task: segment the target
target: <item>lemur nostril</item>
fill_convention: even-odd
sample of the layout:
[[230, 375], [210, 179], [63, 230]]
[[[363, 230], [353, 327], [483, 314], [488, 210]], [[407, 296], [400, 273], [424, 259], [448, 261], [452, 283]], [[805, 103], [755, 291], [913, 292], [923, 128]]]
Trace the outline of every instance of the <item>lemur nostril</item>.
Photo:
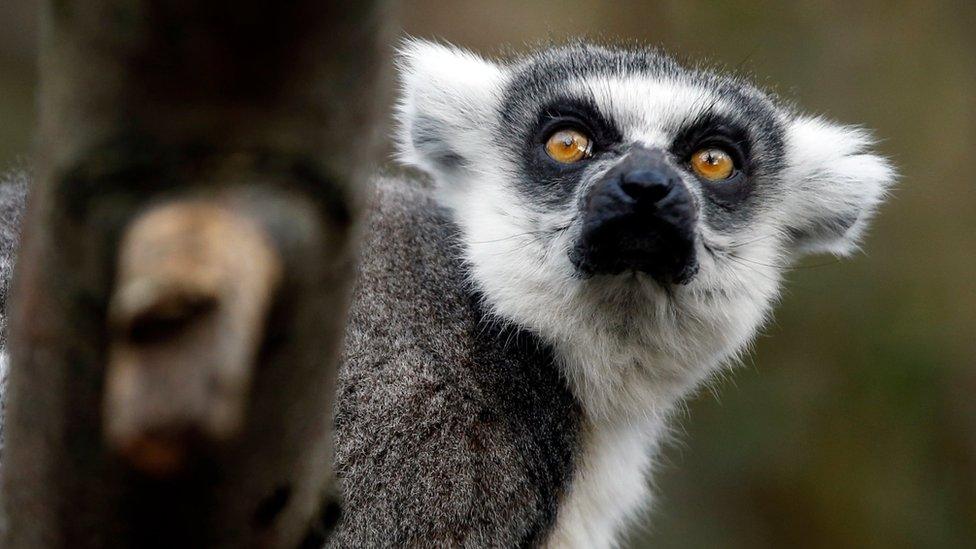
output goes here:
[[643, 169], [624, 173], [620, 181], [621, 189], [632, 198], [638, 201], [646, 201], [657, 202], [668, 194], [674, 183], [673, 178], [668, 174], [656, 169]]

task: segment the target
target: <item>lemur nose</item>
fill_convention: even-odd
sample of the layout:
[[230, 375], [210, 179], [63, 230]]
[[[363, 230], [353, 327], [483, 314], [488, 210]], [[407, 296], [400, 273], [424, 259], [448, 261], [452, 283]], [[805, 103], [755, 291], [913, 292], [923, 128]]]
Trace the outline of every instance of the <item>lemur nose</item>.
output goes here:
[[635, 147], [591, 187], [582, 205], [583, 219], [579, 237], [569, 255], [578, 272], [585, 276], [600, 274], [618, 274], [625, 271], [644, 272], [664, 284], [685, 284], [695, 276], [698, 266], [695, 244], [698, 224], [695, 200], [682, 179], [680, 170], [669, 160], [664, 151]]
[[629, 171], [623, 174], [620, 181], [620, 187], [625, 193], [639, 203], [655, 203], [667, 196], [677, 182], [673, 176], [658, 169], [642, 169], [633, 171]]

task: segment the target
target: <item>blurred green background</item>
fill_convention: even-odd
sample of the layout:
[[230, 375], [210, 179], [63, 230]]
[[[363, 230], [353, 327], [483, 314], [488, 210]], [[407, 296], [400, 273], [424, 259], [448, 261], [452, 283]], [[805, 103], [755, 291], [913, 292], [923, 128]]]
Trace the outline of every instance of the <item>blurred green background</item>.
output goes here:
[[[632, 547], [976, 547], [976, 1], [755, 2], [643, 1], [459, 1], [404, 1], [403, 26], [410, 34], [441, 39], [488, 53], [581, 35], [661, 45], [680, 57], [740, 68], [761, 84], [815, 112], [874, 129], [882, 141], [879, 148], [899, 165], [903, 177], [892, 199], [886, 204], [861, 254], [848, 262], [814, 259], [792, 273], [778, 315], [741, 368], [692, 400], [681, 418], [677, 441], [665, 451], [655, 481], [659, 500], [630, 541]], [[0, 166], [7, 166], [29, 155], [33, 117], [35, 0], [0, 0]]]

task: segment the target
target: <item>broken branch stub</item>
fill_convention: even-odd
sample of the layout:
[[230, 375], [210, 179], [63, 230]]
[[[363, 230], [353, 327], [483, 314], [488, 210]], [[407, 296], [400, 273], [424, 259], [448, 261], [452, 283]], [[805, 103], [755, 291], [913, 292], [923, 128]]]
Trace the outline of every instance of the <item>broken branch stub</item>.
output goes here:
[[104, 428], [108, 443], [123, 455], [133, 467], [155, 477], [177, 473], [195, 445], [226, 442], [240, 433], [257, 355], [272, 299], [281, 279], [282, 262], [267, 233], [252, 219], [223, 205], [191, 199], [154, 207], [134, 220], [120, 242], [115, 290], [109, 306], [110, 344], [104, 395]]

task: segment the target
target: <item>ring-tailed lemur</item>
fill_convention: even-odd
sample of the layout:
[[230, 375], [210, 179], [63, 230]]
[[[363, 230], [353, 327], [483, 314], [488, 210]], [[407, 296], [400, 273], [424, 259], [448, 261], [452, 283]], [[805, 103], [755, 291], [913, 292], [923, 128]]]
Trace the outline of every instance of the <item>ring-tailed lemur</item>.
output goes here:
[[845, 253], [854, 247], [895, 173], [886, 161], [870, 152], [871, 138], [864, 131], [804, 116], [737, 78], [684, 67], [657, 51], [612, 49], [581, 43], [542, 51], [508, 63], [493, 62], [452, 47], [411, 40], [399, 54], [403, 90], [397, 109], [399, 159], [430, 174], [434, 185], [410, 178], [380, 178], [366, 233], [361, 272], [340, 373], [336, 412], [336, 469], [343, 487], [344, 512], [331, 543], [336, 546], [497, 546], [610, 547], [619, 542], [626, 525], [650, 500], [647, 475], [675, 405], [708, 377], [736, 359], [768, 317], [785, 268], [800, 255], [813, 252]]

